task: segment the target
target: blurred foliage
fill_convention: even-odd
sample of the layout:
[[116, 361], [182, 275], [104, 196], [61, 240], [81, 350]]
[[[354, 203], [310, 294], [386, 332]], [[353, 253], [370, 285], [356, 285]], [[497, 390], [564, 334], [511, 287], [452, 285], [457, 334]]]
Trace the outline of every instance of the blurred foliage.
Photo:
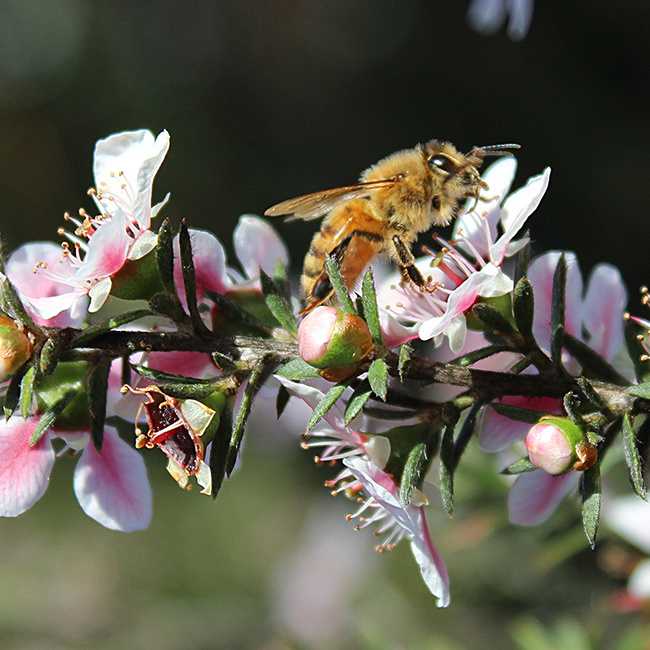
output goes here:
[[[92, 185], [92, 149], [97, 139], [123, 129], [170, 130], [172, 147], [156, 181], [156, 201], [172, 192], [165, 216], [214, 231], [227, 245], [238, 217], [294, 195], [354, 181], [362, 169], [391, 152], [434, 137], [453, 140], [460, 148], [511, 141], [521, 143], [519, 181], [552, 165], [551, 187], [530, 224], [538, 251], [549, 247], [575, 249], [585, 270], [601, 260], [619, 265], [631, 291], [649, 281], [645, 254], [646, 198], [648, 132], [644, 91], [649, 82], [650, 18], [644, 3], [580, 0], [557, 7], [538, 1], [529, 37], [516, 44], [502, 33], [486, 39], [465, 26], [466, 4], [429, 0], [279, 0], [180, 1], [2, 0], [0, 4], [0, 228], [7, 251], [32, 238], [55, 239], [63, 212], [92, 207], [84, 192]], [[538, 530], [513, 529], [506, 521], [506, 487], [479, 453], [458, 473], [455, 519], [431, 508], [431, 529], [452, 575], [452, 607], [437, 611], [408, 555], [406, 543], [384, 558], [372, 554], [373, 538], [344, 521], [353, 504], [329, 498], [322, 484], [332, 470], [313, 467], [298, 445], [299, 424], [269, 427], [262, 413], [258, 432], [251, 431], [240, 470], [215, 503], [194, 493], [182, 493], [168, 477], [160, 454], [146, 454], [157, 502], [150, 530], [126, 535], [105, 530], [84, 516], [71, 493], [71, 464], [57, 463], [48, 493], [27, 515], [0, 522], [0, 647], [11, 648], [379, 648], [642, 648], [650, 635], [647, 623], [612, 606], [612, 593], [624, 586], [625, 571], [615, 572], [604, 560], [621, 546], [604, 538], [593, 554], [578, 527], [579, 513], [569, 504]], [[290, 243], [296, 273], [315, 224], [275, 224]]]

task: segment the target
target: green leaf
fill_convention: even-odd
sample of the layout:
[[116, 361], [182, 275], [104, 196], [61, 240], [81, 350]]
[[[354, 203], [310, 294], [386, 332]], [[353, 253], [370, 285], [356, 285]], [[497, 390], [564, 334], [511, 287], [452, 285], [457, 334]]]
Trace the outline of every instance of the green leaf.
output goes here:
[[347, 385], [343, 383], [332, 386], [319, 402], [314, 409], [307, 425], [305, 433], [309, 432], [322, 418], [335, 403], [339, 398], [347, 387]]
[[629, 381], [623, 376], [610, 364], [586, 343], [568, 333], [564, 333], [563, 340], [563, 345], [566, 349], [580, 364], [585, 375], [590, 378], [612, 383], [619, 385], [628, 385]]
[[536, 424], [543, 415], [547, 415], [547, 413], [521, 407], [494, 402], [489, 405], [498, 413], [513, 420], [524, 422], [530, 424]]
[[93, 325], [83, 330], [73, 337], [68, 347], [83, 347], [95, 337], [119, 327], [148, 316], [152, 316], [152, 312], [148, 309], [137, 309], [120, 314]]
[[567, 268], [566, 259], [563, 252], [559, 259], [554, 273], [552, 293], [551, 318], [551, 339], [550, 343], [551, 359], [555, 365], [561, 365], [561, 356], [565, 331], [566, 284]]
[[400, 380], [403, 383], [406, 377], [407, 367], [412, 355], [412, 347], [409, 343], [405, 343], [400, 346], [399, 351], [398, 371]]
[[290, 300], [286, 295], [282, 293], [277, 283], [260, 268], [260, 277], [262, 290], [268, 306], [273, 315], [284, 328], [288, 332], [295, 338], [297, 338], [298, 332], [298, 324], [292, 308]]
[[226, 405], [221, 414], [218, 427], [210, 448], [210, 454], [209, 465], [212, 475], [212, 493], [213, 499], [216, 499], [223, 483], [225, 476], [225, 472], [229, 445], [232, 437], [233, 429], [233, 415], [234, 395], [228, 397]]
[[142, 377], [163, 385], [170, 383], [176, 384], [199, 385], [205, 385], [212, 386], [214, 379], [199, 379], [192, 377], [170, 373], [139, 364], [130, 364], [133, 370]]
[[281, 384], [278, 390], [276, 397], [276, 417], [279, 419], [284, 411], [285, 408], [291, 396], [291, 395], [284, 385]]
[[243, 438], [246, 423], [252, 407], [253, 399], [262, 384], [270, 373], [273, 367], [264, 357], [255, 367], [248, 378], [248, 382], [241, 398], [239, 409], [236, 416], [228, 450], [225, 467], [226, 476], [230, 477], [235, 465]]
[[172, 297], [169, 293], [162, 292], [152, 295], [148, 302], [149, 308], [154, 315], [160, 315], [170, 319], [176, 322], [182, 322], [187, 320], [187, 315], [184, 311], [177, 297]]
[[582, 516], [584, 529], [592, 549], [594, 548], [598, 529], [602, 497], [601, 492], [600, 463], [598, 462], [583, 473], [582, 480]]
[[166, 218], [161, 225], [158, 232], [158, 241], [155, 251], [160, 277], [164, 287], [170, 294], [178, 299], [176, 287], [174, 279], [174, 263], [173, 240], [173, 234], [170, 219]]
[[39, 357], [39, 362], [40, 372], [44, 375], [48, 375], [52, 373], [56, 367], [61, 353], [63, 349], [63, 339], [48, 338], [45, 342], [41, 349]]
[[21, 386], [23, 378], [29, 369], [33, 367], [28, 364], [24, 364], [12, 377], [8, 385], [5, 396], [3, 407], [5, 418], [7, 421], [15, 411], [19, 404], [21, 393]]
[[0, 299], [6, 307], [5, 311], [10, 311], [17, 320], [21, 322], [23, 326], [32, 331], [36, 331], [40, 330], [25, 309], [15, 288], [6, 276], [0, 282]]
[[525, 457], [511, 464], [502, 470], [501, 473], [505, 475], [515, 475], [528, 472], [533, 471], [538, 468], [530, 461], [529, 457]]
[[414, 491], [421, 483], [428, 468], [428, 462], [425, 442], [421, 442], [413, 447], [407, 458], [402, 475], [399, 488], [399, 498], [401, 506], [405, 508], [409, 505]]
[[631, 386], [627, 389], [627, 393], [635, 397], [646, 399], [650, 399], [650, 382], [645, 382], [640, 384]]
[[29, 442], [30, 447], [36, 445], [42, 437], [53, 425], [58, 417], [62, 414], [66, 407], [70, 404], [81, 388], [79, 384], [65, 392], [63, 396], [41, 414], [37, 425], [33, 432]]
[[90, 419], [90, 428], [91, 438], [97, 451], [101, 452], [103, 440], [106, 415], [106, 410], [108, 383], [108, 379], [111, 362], [109, 359], [105, 359], [94, 366], [91, 370], [88, 378], [87, 391], [88, 406]]
[[531, 347], [536, 348], [537, 344], [535, 342], [532, 330], [533, 326], [534, 312], [534, 298], [532, 285], [527, 278], [523, 277], [517, 282], [513, 294], [513, 314], [516, 326], [526, 342]]
[[220, 352], [216, 351], [211, 355], [216, 365], [223, 371], [227, 373], [233, 372], [237, 369], [237, 365], [233, 359], [229, 356]]
[[345, 412], [345, 424], [348, 425], [361, 411], [368, 400], [371, 396], [372, 392], [367, 381], [362, 381], [356, 386], [350, 399], [347, 404]]
[[368, 371], [368, 380], [374, 393], [384, 401], [386, 400], [388, 388], [388, 364], [382, 359], [375, 359], [372, 363]]
[[454, 446], [453, 437], [454, 427], [449, 425], [445, 429], [442, 439], [440, 454], [440, 467], [439, 471], [441, 496], [442, 496], [443, 506], [449, 515], [452, 515], [454, 508]]
[[320, 376], [314, 367], [308, 364], [301, 358], [296, 358], [281, 367], [276, 373], [277, 374], [287, 379], [294, 381], [299, 381], [304, 379], [315, 378]]
[[325, 256], [325, 268], [332, 286], [343, 311], [357, 314], [353, 304], [340, 272], [338, 265], [334, 259], [328, 255]]
[[179, 241], [181, 265], [187, 306], [194, 329], [198, 332], [206, 332], [208, 328], [201, 317], [198, 306], [196, 278], [190, 234], [184, 219], [180, 225], [179, 236]]
[[33, 365], [27, 369], [21, 381], [20, 388], [20, 398], [19, 403], [22, 417], [26, 419], [30, 415], [33, 399], [33, 391], [38, 374], [35, 365]]
[[500, 352], [507, 351], [512, 349], [508, 344], [494, 344], [478, 349], [456, 358], [449, 362], [462, 367], [466, 367]]
[[455, 471], [463, 454], [465, 451], [470, 439], [474, 435], [479, 417], [485, 405], [481, 403], [477, 403], [472, 406], [457, 434], [454, 445], [453, 466]]
[[383, 335], [381, 330], [374, 281], [372, 272], [369, 268], [363, 278], [362, 287], [362, 299], [364, 319], [375, 342], [380, 346], [384, 346]]
[[636, 494], [647, 501], [646, 489], [642, 462], [637, 445], [636, 438], [629, 415], [626, 413], [623, 419], [623, 442], [626, 461], [628, 468], [630, 482]]

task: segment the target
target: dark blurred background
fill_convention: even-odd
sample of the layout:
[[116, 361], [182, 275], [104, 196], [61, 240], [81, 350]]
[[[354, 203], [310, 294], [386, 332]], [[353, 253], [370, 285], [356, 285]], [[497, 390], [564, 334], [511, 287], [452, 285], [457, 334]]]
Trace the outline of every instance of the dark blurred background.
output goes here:
[[[31, 238], [56, 240], [63, 212], [92, 207], [85, 192], [91, 185], [94, 142], [116, 131], [144, 128], [171, 132], [171, 149], [155, 183], [156, 200], [172, 192], [163, 214], [215, 232], [231, 250], [231, 233], [241, 213], [261, 214], [269, 205], [295, 195], [355, 181], [361, 170], [391, 152], [432, 138], [449, 139], [461, 149], [505, 142], [521, 143], [517, 186], [549, 164], [553, 169], [550, 188], [529, 224], [537, 250], [564, 248], [577, 251], [584, 271], [603, 260], [619, 266], [630, 289], [632, 310], [638, 311], [637, 286], [650, 281], [646, 260], [650, 135], [646, 97], [650, 73], [650, 11], [638, 0], [578, 0], [562, 3], [537, 2], [529, 35], [519, 43], [509, 40], [504, 30], [489, 37], [473, 32], [466, 23], [467, 2], [439, 0], [132, 0], [93, 2], [89, 0], [0, 0], [0, 228], [6, 252]], [[574, 505], [545, 529], [512, 531], [505, 521], [505, 487], [477, 461], [458, 488], [459, 503], [465, 488], [470, 500], [452, 522], [434, 513], [434, 535], [450, 565], [454, 603], [449, 611], [437, 612], [413, 565], [407, 545], [384, 559], [372, 555], [372, 535], [353, 535], [341, 517], [350, 508], [335, 501], [344, 531], [336, 534], [339, 556], [316, 576], [316, 567], [333, 549], [318, 550], [304, 522], [306, 503], [329, 504], [321, 484], [331, 473], [312, 465], [293, 439], [249, 440], [241, 470], [215, 505], [196, 494], [183, 494], [165, 474], [162, 459], [149, 460], [156, 493], [156, 513], [150, 531], [127, 536], [105, 531], [82, 515], [70, 491], [71, 460], [57, 463], [49, 493], [19, 521], [0, 521], [0, 640], [5, 648], [150, 647], [236, 648], [361, 647], [524, 647], [539, 623], [588, 631], [594, 639], [612, 638], [629, 619], [603, 618], [608, 595], [623, 580], [598, 577], [598, 555], [588, 552]], [[313, 598], [316, 619], [329, 565], [344, 572], [331, 598], [341, 606], [321, 620], [323, 631], [300, 610], [295, 618], [310, 624], [311, 636], [291, 627], [290, 611]], [[274, 223], [291, 246], [294, 271], [298, 272], [315, 224]], [[282, 579], [312, 575], [312, 587], [290, 599]], [[368, 559], [347, 566], [359, 543]], [[290, 563], [304, 557], [303, 574]]]

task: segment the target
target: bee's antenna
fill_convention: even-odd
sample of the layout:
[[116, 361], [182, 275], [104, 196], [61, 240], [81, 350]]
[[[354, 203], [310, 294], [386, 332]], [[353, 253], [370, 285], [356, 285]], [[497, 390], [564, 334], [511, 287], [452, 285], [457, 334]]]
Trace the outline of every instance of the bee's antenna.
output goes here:
[[507, 144], [490, 145], [478, 147], [474, 147], [471, 153], [476, 153], [485, 156], [510, 156], [514, 155], [507, 149], [519, 149], [521, 145], [513, 143], [505, 143]]

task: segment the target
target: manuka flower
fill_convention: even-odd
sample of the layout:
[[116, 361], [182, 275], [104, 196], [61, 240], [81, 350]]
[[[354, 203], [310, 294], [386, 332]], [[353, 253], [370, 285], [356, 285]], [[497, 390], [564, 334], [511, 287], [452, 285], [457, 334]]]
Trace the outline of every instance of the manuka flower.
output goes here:
[[[607, 264], [601, 264], [594, 268], [586, 289], [583, 293], [583, 282], [576, 256], [572, 253], [565, 253], [567, 264], [565, 332], [587, 343], [591, 348], [624, 375], [630, 374], [631, 362], [625, 350], [624, 331], [624, 310], [627, 300], [627, 292], [617, 268]], [[511, 489], [508, 503], [511, 522], [520, 525], [536, 525], [550, 516], [562, 499], [577, 487], [579, 475], [576, 471], [556, 476], [539, 469], [518, 476]], [[561, 253], [556, 251], [539, 256], [530, 266], [527, 276], [533, 287], [535, 308], [533, 332], [540, 347], [548, 351], [550, 344], [550, 330], [553, 276]], [[525, 438], [530, 428], [530, 424], [510, 419], [487, 407], [482, 418], [480, 444], [485, 451], [498, 452]], [[561, 399], [509, 397], [503, 399], [502, 403], [539, 411], [543, 414], [565, 415]], [[579, 370], [578, 363], [565, 352], [563, 362], [566, 369], [577, 374]]]
[[[376, 525], [375, 533], [385, 539], [375, 547], [377, 551], [391, 550], [404, 538], [408, 539], [426, 585], [438, 599], [438, 605], [445, 608], [450, 602], [449, 580], [446, 568], [431, 539], [423, 507], [427, 503], [426, 498], [419, 490], [415, 490], [409, 503], [405, 506], [400, 502], [398, 481], [385, 470], [390, 456], [390, 442], [385, 436], [362, 433], [346, 425], [342, 414], [335, 405], [322, 416], [326, 424], [319, 424], [303, 435], [305, 448], [321, 450], [315, 460], [319, 463], [331, 463], [342, 461], [344, 467], [335, 478], [326, 482], [327, 486], [333, 488], [333, 494], [343, 493], [360, 503], [360, 508], [348, 518], [358, 518], [357, 529]], [[293, 394], [300, 397], [313, 409], [324, 396], [318, 389], [277, 376], [281, 383]]]
[[[511, 195], [501, 204], [512, 182], [516, 168], [515, 159], [509, 157], [492, 164], [483, 177], [489, 189], [470, 211], [461, 215], [456, 222], [453, 239], [449, 242], [435, 236], [442, 247], [441, 252], [415, 261], [429, 288], [425, 291], [408, 282], [397, 286], [396, 275], [379, 289], [379, 307], [385, 307], [387, 314], [407, 328], [405, 339], [418, 337], [423, 340], [433, 339], [437, 346], [447, 336], [452, 352], [458, 352], [463, 347], [467, 330], [466, 313], [479, 298], [495, 298], [509, 293], [513, 287], [513, 281], [503, 268], [504, 262], [524, 246], [527, 240], [512, 241], [527, 219], [537, 207], [548, 185], [551, 170], [530, 179], [526, 185]], [[383, 320], [389, 341], [400, 340], [393, 322], [384, 315]], [[497, 232], [500, 224], [502, 233]]]
[[79, 219], [68, 217], [77, 227], [74, 233], [61, 232], [73, 243], [74, 251], [65, 243], [61, 267], [55, 269], [52, 264], [40, 264], [36, 272], [73, 290], [31, 301], [42, 318], [49, 319], [68, 309], [73, 318], [80, 314], [85, 296], [90, 298], [89, 311], [95, 312], [102, 306], [111, 291], [113, 278], [128, 262], [141, 259], [155, 247], [156, 235], [150, 230], [151, 220], [168, 199], [151, 207], [153, 180], [169, 148], [169, 135], [165, 130], [155, 138], [150, 131], [140, 130], [115, 134], [97, 142], [94, 157], [94, 170], [96, 189], [90, 192], [100, 212], [99, 216], [92, 217], [81, 210]]

